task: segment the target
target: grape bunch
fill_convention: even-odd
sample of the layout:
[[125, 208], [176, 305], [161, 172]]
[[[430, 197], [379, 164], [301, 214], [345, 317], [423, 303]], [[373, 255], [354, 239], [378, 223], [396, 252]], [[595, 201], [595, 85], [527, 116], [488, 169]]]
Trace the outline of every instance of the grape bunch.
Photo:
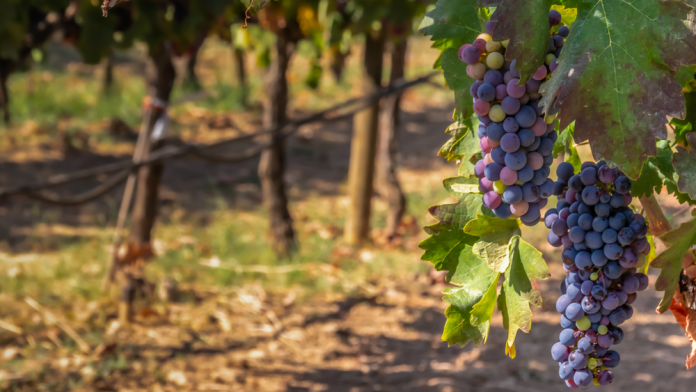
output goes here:
[[567, 276], [561, 285], [561, 294], [555, 306], [561, 317], [560, 324], [564, 328], [560, 335], [560, 341], [551, 348], [552, 358], [559, 362], [559, 376], [573, 389], [590, 385], [609, 385], [613, 380], [612, 368], [618, 365], [620, 358], [619, 353], [609, 348], [623, 341], [624, 333], [619, 326], [633, 315], [632, 303], [636, 300], [637, 292], [647, 289], [649, 279], [644, 273], [635, 273], [639, 255], [650, 253], [650, 245], [646, 237], [648, 229], [644, 216], [634, 213], [629, 207], [631, 200], [631, 181], [621, 173], [602, 162], [583, 162], [580, 174], [575, 174], [573, 166], [565, 161], [557, 167], [558, 180], [554, 186], [554, 194], [558, 196], [557, 207], [548, 210], [545, 216], [546, 227], [550, 229], [548, 240], [553, 247], [563, 246], [562, 259]]
[[[525, 225], [532, 226], [541, 220], [540, 210], [546, 206], [547, 200], [552, 194], [554, 183], [549, 178], [553, 149], [558, 136], [553, 124], [559, 110], [553, 108], [544, 118], [539, 104], [539, 88], [556, 68], [556, 59], [570, 30], [565, 25], [551, 31], [558, 31], [550, 40], [546, 63], [540, 66], [530, 81], [520, 86], [520, 73], [515, 68], [515, 62], [506, 61], [504, 57], [508, 41], [499, 42], [493, 41], [491, 35], [495, 23], [489, 21], [486, 25], [486, 33], [480, 34], [472, 44], [464, 44], [459, 51], [459, 59], [467, 64], [467, 74], [477, 81], [471, 86], [470, 93], [474, 99], [473, 108], [480, 122], [478, 132], [483, 158], [475, 164], [475, 173], [479, 180], [479, 189], [484, 193], [483, 204], [501, 218], [519, 217]], [[560, 14], [554, 10], [549, 16], [551, 27], [560, 24]]]

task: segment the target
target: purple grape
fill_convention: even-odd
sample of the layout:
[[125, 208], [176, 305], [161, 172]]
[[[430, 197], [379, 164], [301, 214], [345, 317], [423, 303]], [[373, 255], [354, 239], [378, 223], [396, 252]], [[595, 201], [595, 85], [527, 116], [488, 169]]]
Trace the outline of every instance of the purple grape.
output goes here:
[[610, 228], [608, 228], [603, 231], [602, 236], [602, 240], [607, 244], [612, 244], [616, 242], [617, 240], [618, 233], [614, 230]]
[[636, 273], [635, 276], [639, 281], [639, 286], [638, 291], [643, 291], [647, 288], [649, 284], [649, 280], [648, 276], [642, 273]]
[[620, 357], [617, 351], [610, 350], [602, 357], [602, 361], [604, 366], [608, 368], [612, 368], [616, 367], [619, 363], [620, 361]]
[[[587, 366], [588, 358], [587, 356], [583, 354], [576, 350], [570, 353], [568, 359], [569, 364], [576, 370], [585, 368]], [[577, 376], [577, 371], [576, 374]]]
[[495, 87], [500, 86], [503, 82], [503, 75], [500, 71], [491, 69], [491, 70], [487, 71], [484, 76], [484, 83], [486, 83], [490, 84]]
[[511, 212], [510, 205], [506, 203], [501, 203], [498, 207], [493, 209], [494, 214], [499, 218], [504, 219], [506, 219], [511, 216]]
[[522, 106], [515, 116], [515, 118], [520, 126], [520, 127], [525, 128], [530, 128], [536, 122], [537, 116], [536, 112], [530, 105]]
[[[485, 24], [485, 29], [486, 33], [492, 36], [493, 34], [494, 29], [495, 25], [495, 22], [489, 21], [488, 20]], [[559, 30], [559, 35], [560, 33], [560, 28]]]
[[601, 347], [607, 349], [613, 344], [613, 339], [610, 335], [606, 334], [604, 335], [599, 335], [597, 340], [598, 342], [597, 344]]
[[607, 295], [607, 290], [601, 285], [594, 285], [592, 288], [591, 293], [592, 297], [596, 299], [601, 301], [605, 299]]
[[[602, 195], [605, 195], [605, 193], [601, 194], [600, 195], [600, 203], [596, 204], [594, 210], [595, 210], [595, 214], [599, 217], [605, 218], [610, 216], [611, 208], [609, 204], [601, 202]], [[608, 223], [607, 221], [607, 225], [608, 227]]]
[[570, 30], [567, 26], [560, 26], [558, 29], [558, 35], [560, 35], [562, 37], [568, 37]]
[[486, 127], [486, 130], [487, 136], [490, 140], [494, 141], [499, 142], [502, 137], [505, 133], [504, 127], [503, 127], [502, 123], [492, 122]]
[[625, 246], [629, 245], [634, 241], [635, 237], [635, 235], [633, 231], [630, 227], [624, 227], [618, 232], [618, 236], [617, 237], [620, 244]]
[[509, 96], [505, 98], [501, 101], [501, 106], [504, 112], [508, 115], [515, 115], [520, 110], [521, 104], [519, 99]]
[[494, 191], [491, 191], [484, 194], [483, 199], [483, 204], [486, 208], [493, 209], [497, 208], [501, 203], [501, 198], [499, 194]]
[[581, 270], [589, 270], [593, 268], [593, 264], [591, 260], [591, 256], [589, 252], [584, 251], [580, 251], [577, 255], [575, 259], [575, 265]]
[[529, 165], [525, 165], [522, 169], [518, 170], [518, 181], [519, 181], [523, 183], [527, 183], [532, 180], [534, 175], [534, 171]]
[[559, 337], [559, 341], [564, 345], [568, 347], [575, 345], [577, 341], [574, 330], [569, 328], [570, 329], [565, 329], [560, 333]]
[[583, 295], [587, 296], [591, 295], [591, 292], [594, 286], [594, 283], [591, 281], [586, 281], [581, 284], [581, 291]]
[[565, 314], [567, 318], [573, 321], [578, 321], [583, 318], [585, 314], [583, 310], [581, 305], [577, 303], [572, 303], [565, 309]]
[[479, 81], [475, 81], [470, 88], [470, 93], [473, 98], [478, 98], [478, 90], [484, 83]]
[[[601, 305], [602, 307], [601, 302], [598, 301], [591, 297], [584, 297], [581, 305], [584, 312], [588, 314], [594, 314], [600, 311]], [[587, 282], [592, 283], [591, 281], [587, 281]]]
[[[585, 337], [583, 337], [578, 340], [577, 345], [577, 351], [582, 354], [589, 354], [593, 351], [593, 347], [591, 342], [589, 338]], [[567, 350], [567, 348], [561, 344], [561, 346]], [[560, 343], [555, 343], [558, 344]]]
[[[592, 185], [593, 186], [588, 186], [583, 189], [582, 194], [582, 198], [584, 203], [588, 205], [596, 205], [599, 201], [599, 189], [596, 187]], [[595, 168], [590, 168], [593, 169]]]
[[[604, 246], [604, 253], [606, 257], [610, 260], [619, 260], [623, 253], [623, 248], [618, 244], [614, 243], [610, 243]], [[617, 262], [616, 265], [620, 271], [621, 267]], [[618, 276], [610, 278], [614, 279], [618, 277]], [[610, 230], [608, 229], [605, 233]]]
[[500, 147], [497, 147], [492, 150], [491, 151], [490, 155], [492, 160], [496, 163], [502, 165], [504, 165], [504, 158], [506, 154]]
[[621, 286], [624, 292], [628, 294], [632, 294], [638, 291], [640, 287], [640, 281], [635, 275], [631, 274], [627, 274], [623, 277], [623, 281], [621, 282]]
[[561, 162], [557, 168], [556, 173], [559, 179], [567, 183], [574, 174], [574, 170], [573, 165], [567, 162]]
[[[582, 296], [581, 291], [581, 285], [577, 283], [569, 284], [566, 290], [566, 295], [570, 301], [575, 302], [576, 302], [576, 300]], [[574, 320], [572, 321], [576, 321], [578, 320]]]
[[617, 193], [622, 195], [627, 193], [630, 192], [631, 186], [631, 180], [624, 176], [619, 176], [614, 182], [614, 186]]
[[535, 139], [533, 132], [529, 129], [524, 128], [526, 129], [521, 129], [518, 133], [518, 138], [519, 136], [521, 146], [523, 147], [527, 147], [531, 146]]
[[620, 258], [619, 260], [619, 264], [624, 268], [632, 268], [636, 266], [638, 262], [638, 257], [634, 251], [630, 248], [624, 248], [624, 250], [623, 254]]
[[604, 244], [603, 240], [602, 242], [601, 234], [597, 232], [593, 231], [588, 231], [585, 237], [585, 241], [588, 247], [593, 250], [598, 250], [603, 248]]
[[604, 386], [610, 385], [613, 382], [614, 376], [612, 372], [608, 370], [603, 370], [599, 372], [598, 377], [597, 376], [599, 385]]
[[[510, 169], [515, 170], [522, 170], [527, 163], [527, 156], [522, 150], [506, 154], [505, 159], [505, 163]], [[518, 135], [512, 134], [507, 134], [506, 136], [516, 136]], [[536, 177], [536, 172], [534, 174]]]
[[562, 362], [559, 367], [559, 377], [565, 380], [569, 380], [573, 379], [575, 373], [575, 369], [566, 361], [567, 362]]
[[504, 120], [503, 125], [505, 131], [509, 133], [514, 133], [518, 131], [519, 129], [519, 125], [515, 119], [514, 117], [509, 117]]
[[595, 167], [587, 167], [581, 171], [580, 176], [582, 183], [587, 186], [594, 185], [597, 181], [597, 171]]
[[553, 41], [556, 48], [561, 47], [564, 45], [564, 37], [560, 35], [557, 35], [553, 37]]
[[505, 133], [500, 140], [500, 146], [505, 152], [509, 153], [513, 153], [519, 150], [520, 144], [520, 140], [517, 134], [511, 133]]
[[522, 201], [523, 196], [523, 192], [521, 187], [517, 186], [508, 186], [503, 193], [502, 197], [503, 201], [509, 204], [516, 204]]
[[477, 93], [478, 98], [482, 100], [483, 101], [489, 102], [494, 100], [496, 95], [496, 91], [494, 86], [488, 83], [484, 83], [478, 88]]
[[551, 246], [555, 247], [559, 247], [563, 244], [561, 238], [556, 235], [552, 232], [547, 233], [547, 240]]
[[573, 175], [568, 181], [568, 183], [569, 189], [573, 190], [576, 194], [583, 191], [584, 186], [581, 179], [579, 175]]
[[541, 81], [533, 79], [531, 79], [525, 84], [527, 92], [537, 92], [541, 83]]
[[578, 226], [574, 226], [576, 227], [572, 227], [569, 231], [569, 237], [572, 242], [576, 244], [583, 242], [585, 237], [586, 232], [581, 228]]
[[568, 347], [559, 342], [560, 343], [555, 343], [552, 347], [551, 351], [552, 357], [554, 361], [561, 362], [565, 361], [568, 357], [569, 353]]
[[605, 165], [598, 169], [598, 177], [600, 181], [606, 184], [611, 184], [615, 181], [618, 176], [618, 169], [614, 168], [610, 168]]
[[593, 264], [596, 267], [603, 267], [608, 261], [608, 260], [604, 254], [604, 253], [603, 249], [597, 249], [592, 252], [591, 256]]
[[613, 292], [609, 292], [604, 300], [602, 300], [602, 305], [603, 309], [605, 309], [609, 311], [611, 311], [615, 309], [619, 306], [619, 299], [617, 295]]
[[460, 49], [460, 60], [470, 65], [475, 64], [479, 62], [481, 58], [481, 53], [478, 48], [472, 45], [462, 49]]

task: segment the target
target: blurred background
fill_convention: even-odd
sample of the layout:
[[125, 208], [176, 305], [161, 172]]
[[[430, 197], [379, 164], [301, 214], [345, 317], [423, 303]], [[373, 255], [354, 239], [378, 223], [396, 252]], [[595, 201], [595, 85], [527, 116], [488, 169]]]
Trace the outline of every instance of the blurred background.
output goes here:
[[[444, 323], [444, 276], [419, 259], [423, 226], [435, 222], [427, 208], [450, 199], [441, 182], [458, 170], [437, 153], [450, 136], [443, 132], [452, 121], [453, 97], [439, 74], [409, 89], [382, 99], [381, 105], [331, 111], [319, 121], [298, 126], [292, 122], [351, 99], [430, 74], [440, 54], [416, 29], [432, 2], [416, 0], [302, 0], [271, 2], [265, 9], [246, 0], [133, 0], [116, 5], [105, 19], [97, 0], [3, 0], [0, 4], [0, 115], [0, 232], [0, 390], [15, 391], [541, 391], [564, 389], [549, 351], [560, 329], [554, 306], [563, 272], [557, 251], [546, 244], [546, 229], [524, 230], [523, 237], [543, 251], [553, 276], [542, 284], [544, 307], [535, 310], [532, 333], [519, 336], [515, 361], [504, 356], [505, 332], [497, 314], [486, 346], [449, 347], [439, 339]], [[627, 323], [621, 365], [609, 390], [688, 391], [695, 373], [682, 370], [689, 343], [671, 316], [653, 313], [660, 297], [649, 289], [637, 301], [638, 314]], [[62, 180], [56, 177], [191, 147], [197, 151], [139, 169], [98, 173], [85, 180], [28, 192], [17, 187]], [[688, 219], [688, 210], [664, 196], [660, 200], [673, 223]], [[592, 158], [587, 146], [579, 146], [582, 159]], [[212, 149], [199, 147], [235, 139]]]

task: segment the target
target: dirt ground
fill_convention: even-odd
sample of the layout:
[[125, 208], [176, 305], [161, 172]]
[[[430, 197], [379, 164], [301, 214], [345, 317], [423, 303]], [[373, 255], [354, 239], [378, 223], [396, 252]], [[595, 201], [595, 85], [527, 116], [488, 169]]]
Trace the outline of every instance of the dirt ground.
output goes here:
[[[495, 316], [488, 342], [480, 347], [449, 347], [440, 340], [444, 307], [440, 293], [444, 286], [431, 284], [425, 276], [370, 289], [374, 294], [348, 298], [316, 298], [302, 304], [291, 304], [292, 296], [272, 297], [259, 290], [240, 291], [231, 294], [198, 291], [203, 297], [197, 306], [170, 304], [165, 314], [157, 315], [155, 310], [132, 327], [124, 328], [113, 323], [105, 335], [106, 344], [91, 358], [75, 354], [55, 357], [41, 375], [43, 381], [53, 380], [51, 391], [344, 391], [557, 391], [565, 388], [557, 374], [557, 368], [549, 352], [560, 331], [553, 305], [561, 271], [556, 263], [552, 267], [552, 280], [542, 283], [545, 303], [542, 309], [535, 309], [531, 334], [519, 334], [517, 340], [517, 359], [504, 356], [505, 333], [500, 316]], [[688, 342], [670, 315], [656, 316], [653, 310], [660, 300], [649, 291], [636, 301], [637, 313], [625, 325], [626, 338], [618, 347], [622, 360], [609, 391], [692, 391], [694, 372], [684, 371], [684, 358], [688, 350]], [[35, 390], [37, 379], [26, 378], [4, 385], [11, 390]], [[180, 328], [183, 318], [189, 318], [192, 327]], [[105, 376], [100, 376], [109, 365], [111, 371]]]

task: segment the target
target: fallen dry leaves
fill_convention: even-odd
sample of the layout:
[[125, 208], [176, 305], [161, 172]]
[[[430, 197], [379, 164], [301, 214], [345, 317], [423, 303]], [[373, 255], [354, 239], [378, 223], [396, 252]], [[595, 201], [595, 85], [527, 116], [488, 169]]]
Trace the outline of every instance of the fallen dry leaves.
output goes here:
[[687, 369], [692, 369], [696, 364], [696, 312], [691, 312], [685, 308], [681, 294], [678, 290], [676, 290], [669, 309], [673, 314], [676, 320], [684, 330], [691, 343], [691, 353], [687, 356], [686, 363]]

